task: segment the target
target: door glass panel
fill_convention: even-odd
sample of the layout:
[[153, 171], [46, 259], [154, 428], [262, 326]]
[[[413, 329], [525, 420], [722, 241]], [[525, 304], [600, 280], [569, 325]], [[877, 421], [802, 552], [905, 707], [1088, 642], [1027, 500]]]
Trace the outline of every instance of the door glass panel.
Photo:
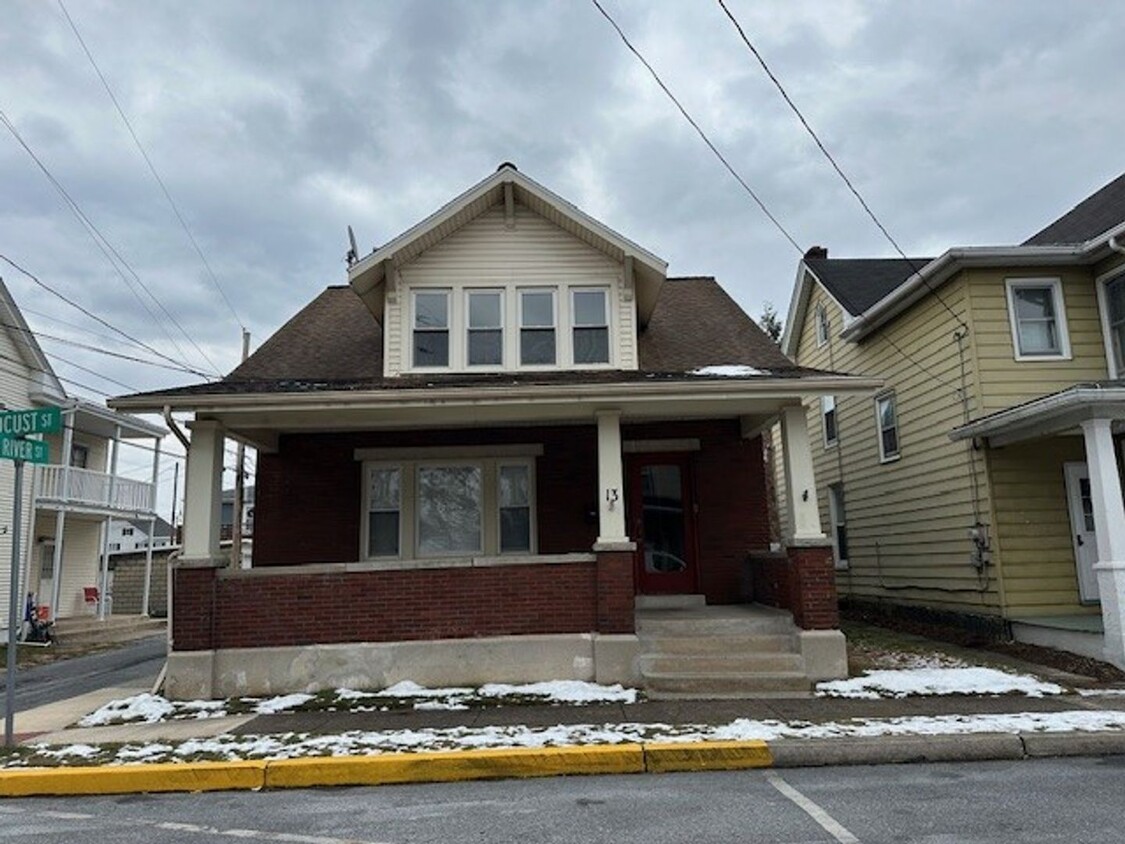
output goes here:
[[687, 567], [685, 548], [685, 518], [681, 469], [679, 465], [647, 465], [642, 467], [641, 474], [645, 571], [649, 573], [668, 573], [684, 571]]
[[1079, 478], [1080, 498], [1085, 528], [1087, 532], [1095, 532], [1091, 487], [1090, 482], [1088, 478]]

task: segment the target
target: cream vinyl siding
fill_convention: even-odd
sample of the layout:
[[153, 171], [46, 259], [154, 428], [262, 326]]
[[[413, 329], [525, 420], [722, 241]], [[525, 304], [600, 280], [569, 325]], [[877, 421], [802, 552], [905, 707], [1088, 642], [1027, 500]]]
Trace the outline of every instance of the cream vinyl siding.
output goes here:
[[[98, 569], [100, 560], [100, 521], [68, 514], [64, 528], [62, 571], [62, 579], [57, 617], [63, 618], [91, 614], [84, 601], [84, 587], [99, 585]], [[35, 537], [55, 537], [55, 513], [43, 512], [35, 520]], [[37, 543], [32, 559], [31, 576], [32, 588], [39, 594], [38, 583], [40, 571], [39, 548]], [[50, 604], [50, 596], [38, 594], [38, 604]]]
[[[922, 300], [883, 331], [929, 372], [922, 371], [876, 335], [858, 344], [841, 341], [838, 336], [843, 324], [841, 309], [819, 285], [815, 285], [799, 335], [797, 360], [801, 365], [884, 378], [896, 395], [900, 459], [880, 464], [874, 397], [836, 397], [838, 445], [825, 450], [819, 398], [806, 402], [823, 530], [829, 531], [828, 485], [842, 482], [847, 516], [850, 568], [837, 574], [840, 595], [869, 599], [882, 598], [905, 604], [916, 603], [963, 612], [999, 614], [1002, 595], [996, 566], [983, 581], [969, 561], [972, 549], [967, 533], [975, 520], [967, 462], [967, 444], [951, 442], [947, 433], [963, 421], [962, 401], [956, 391], [961, 379], [960, 359], [953, 335], [958, 323], [933, 296]], [[943, 300], [967, 322], [965, 285], [956, 280], [940, 289]], [[830, 327], [828, 344], [817, 347], [814, 315], [818, 306], [826, 308]], [[983, 459], [977, 455], [982, 521], [989, 524], [987, 479]], [[965, 352], [971, 413], [977, 411], [970, 339]], [[933, 376], [943, 379], [949, 386], [938, 384]]]
[[[7, 330], [0, 333], [0, 401], [9, 409], [22, 409], [32, 407], [28, 389], [31, 370], [23, 361]], [[0, 464], [0, 525], [10, 526], [0, 536], [0, 583], [4, 584], [3, 591], [4, 597], [0, 604], [0, 618], [6, 623], [8, 616], [7, 585], [10, 581], [12, 546], [11, 518], [14, 499], [14, 461], [2, 460]], [[32, 528], [34, 516], [32, 509], [32, 474], [30, 464], [25, 464], [22, 508], [21, 569], [27, 557], [27, 549], [31, 546]], [[21, 596], [20, 611], [22, 617], [23, 600]], [[21, 595], [27, 591], [21, 588]]]
[[[1109, 377], [1100, 315], [1093, 273], [1088, 268], [1050, 268], [1039, 271], [1025, 267], [1007, 269], [968, 270], [961, 277], [967, 280], [971, 301], [979, 368], [981, 407], [980, 415], [986, 415], [1052, 392], [1066, 389], [1077, 382], [1103, 380]], [[1070, 359], [1016, 360], [1007, 300], [1006, 279], [1061, 279], [1071, 354]]]
[[1064, 472], [1064, 462], [1086, 460], [1081, 436], [1047, 438], [988, 451], [988, 460], [995, 498], [995, 508], [1000, 548], [1003, 559], [1008, 615], [1013, 618], [1080, 613], [1099, 614], [1098, 606], [1080, 606], [1072, 530], [1067, 505]]
[[[566, 368], [568, 362], [560, 357], [564, 345], [563, 334], [570, 332], [568, 287], [607, 287], [612, 368], [637, 369], [635, 303], [632, 291], [623, 289], [624, 266], [524, 206], [515, 205], [514, 225], [509, 228], [503, 206], [493, 207], [399, 269], [398, 295], [387, 299], [384, 317], [386, 374], [391, 377], [410, 370], [411, 328], [410, 290], [426, 287], [452, 289], [450, 343], [464, 344], [464, 308], [464, 287], [504, 288], [508, 315], [515, 313], [516, 289], [525, 286], [557, 286], [559, 367]], [[505, 342], [518, 325], [510, 318], [505, 321]], [[505, 359], [505, 369], [517, 369], [517, 361]]]

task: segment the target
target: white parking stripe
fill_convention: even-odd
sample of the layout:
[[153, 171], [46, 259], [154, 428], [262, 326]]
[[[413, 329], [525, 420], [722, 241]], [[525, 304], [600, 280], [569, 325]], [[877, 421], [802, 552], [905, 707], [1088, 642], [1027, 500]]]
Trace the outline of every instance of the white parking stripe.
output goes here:
[[841, 844], [861, 844], [860, 840], [831, 816], [828, 812], [772, 771], [767, 771], [765, 775], [766, 779], [775, 789], [805, 812]]

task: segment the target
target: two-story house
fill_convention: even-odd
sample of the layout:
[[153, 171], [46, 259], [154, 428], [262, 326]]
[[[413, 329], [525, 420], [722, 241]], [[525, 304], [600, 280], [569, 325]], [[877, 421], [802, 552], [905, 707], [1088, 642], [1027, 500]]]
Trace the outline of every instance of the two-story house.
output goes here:
[[839, 593], [850, 600], [928, 610], [961, 622], [1014, 634], [1016, 639], [1078, 651], [1125, 667], [1125, 518], [1121, 488], [1122, 433], [1125, 411], [1125, 181], [1122, 175], [1019, 246], [954, 248], [935, 259], [836, 259], [815, 248], [800, 262], [782, 348], [801, 365], [881, 376], [886, 386], [872, 398], [824, 396], [806, 401], [824, 517], [833, 534]]
[[[0, 402], [5, 410], [53, 406], [62, 408], [63, 431], [48, 435], [49, 463], [26, 467], [23, 492], [19, 581], [21, 595], [30, 595], [40, 615], [57, 621], [96, 613], [103, 619], [110, 610], [107, 524], [112, 518], [155, 519], [155, 481], [160, 439], [167, 433], [163, 428], [85, 400], [69, 397], [6, 286], [0, 281], [0, 359]], [[0, 472], [0, 582], [9, 583], [12, 555], [12, 506], [16, 491], [12, 461], [1, 461]], [[117, 471], [117, 454], [124, 441], [152, 440], [153, 482], [143, 482], [120, 477]], [[4, 601], [0, 617], [7, 619], [8, 601]]]
[[[428, 684], [565, 679], [642, 682], [652, 691], [743, 694], [765, 689], [809, 688], [809, 681], [846, 672], [843, 635], [837, 629], [830, 546], [821, 528], [802, 395], [867, 395], [879, 382], [794, 366], [712, 278], [667, 278], [666, 263], [506, 164], [418, 224], [350, 265], [347, 286], [327, 288], [221, 382], [114, 399], [117, 409], [191, 411], [183, 555], [175, 570], [167, 691], [174, 695], [257, 693], [347, 685], [375, 688], [406, 679]], [[232, 570], [219, 552], [221, 454], [226, 436], [258, 448], [252, 566]], [[783, 454], [792, 492], [783, 552], [748, 568], [749, 552], [769, 550], [762, 433], [781, 417]], [[661, 649], [690, 633], [694, 641], [669, 652]]]

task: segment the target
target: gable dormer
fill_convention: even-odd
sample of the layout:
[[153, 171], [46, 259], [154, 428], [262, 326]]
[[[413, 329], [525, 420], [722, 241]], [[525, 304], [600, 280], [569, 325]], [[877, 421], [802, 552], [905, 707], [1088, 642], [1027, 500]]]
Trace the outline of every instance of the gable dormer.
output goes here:
[[638, 369], [637, 334], [652, 314], [666, 270], [665, 262], [590, 217], [516, 170], [512, 164], [504, 164], [493, 174], [399, 237], [354, 264], [348, 271], [351, 285], [383, 327], [384, 375], [616, 369]]

